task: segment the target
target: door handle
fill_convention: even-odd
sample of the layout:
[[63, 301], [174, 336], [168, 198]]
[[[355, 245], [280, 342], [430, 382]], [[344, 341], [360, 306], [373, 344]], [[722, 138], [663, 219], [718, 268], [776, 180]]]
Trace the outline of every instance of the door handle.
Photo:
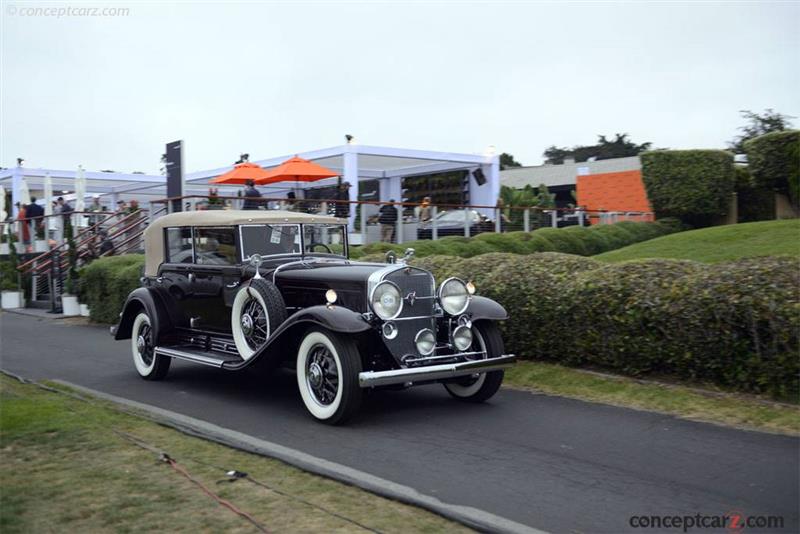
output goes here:
[[190, 273], [189, 272], [188, 277], [189, 282], [195, 282], [196, 278], [196, 276], [194, 273]]
[[226, 288], [232, 289], [238, 286], [240, 282], [236, 281], [229, 284], [226, 284]]

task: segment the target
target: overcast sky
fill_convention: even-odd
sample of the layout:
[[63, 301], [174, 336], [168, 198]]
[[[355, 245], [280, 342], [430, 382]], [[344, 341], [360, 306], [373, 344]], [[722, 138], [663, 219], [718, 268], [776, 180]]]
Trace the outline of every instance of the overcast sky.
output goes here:
[[[166, 141], [185, 139], [188, 171], [229, 165], [243, 151], [258, 159], [342, 144], [348, 132], [362, 144], [481, 153], [491, 144], [529, 165], [542, 163], [541, 153], [548, 145], [592, 144], [598, 134], [629, 133], [636, 142], [652, 141], [657, 147], [684, 148], [723, 147], [742, 123], [738, 110], [771, 108], [800, 117], [800, 3], [717, 3], [358, 2], [164, 3], [110, 2], [52, 4], [2, 1], [2, 73], [0, 166], [10, 167], [20, 155], [31, 167], [104, 169], [157, 173]], [[121, 17], [20, 16], [21, 7], [128, 7], [129, 15]]]

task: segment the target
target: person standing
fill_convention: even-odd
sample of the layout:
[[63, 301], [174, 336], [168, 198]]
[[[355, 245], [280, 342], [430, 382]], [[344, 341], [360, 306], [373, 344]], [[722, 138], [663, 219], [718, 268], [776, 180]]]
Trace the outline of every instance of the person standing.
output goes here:
[[418, 218], [419, 222], [428, 222], [431, 218], [431, 197], [427, 196], [423, 198], [423, 200], [419, 207]]
[[260, 199], [262, 196], [260, 192], [256, 189], [254, 180], [248, 179], [245, 183], [246, 186], [244, 192], [245, 200], [242, 209], [245, 210], [255, 210], [260, 208], [260, 201], [254, 199]]
[[335, 207], [335, 216], [339, 218], [349, 218], [350, 212], [350, 207], [349, 202], [350, 198], [349, 193], [349, 189], [352, 185], [348, 182], [341, 182], [341, 178], [337, 188], [336, 197], [337, 201]]
[[[44, 227], [45, 222], [44, 219], [44, 208], [36, 203], [36, 197], [31, 197], [31, 203], [26, 208], [26, 216], [30, 222], [31, 232], [38, 238], [40, 232]], [[42, 232], [42, 239], [46, 238], [44, 232]]]
[[381, 241], [391, 243], [394, 239], [394, 231], [398, 218], [397, 209], [394, 204], [396, 200], [390, 199], [388, 204], [384, 204], [379, 211], [378, 222], [380, 223]]
[[17, 220], [19, 223], [19, 238], [23, 246], [25, 252], [29, 252], [30, 238], [30, 227], [26, 212], [27, 206], [17, 202], [15, 205], [18, 210]]
[[57, 208], [57, 214], [62, 215], [56, 218], [58, 222], [57, 231], [57, 238], [56, 240], [59, 245], [64, 243], [64, 235], [65, 229], [71, 222], [70, 218], [73, 210], [69, 203], [64, 200], [62, 196], [58, 197], [56, 202]]
[[100, 195], [94, 194], [92, 204], [85, 210], [93, 213], [89, 217], [89, 224], [91, 228], [92, 226], [94, 232], [97, 232], [98, 228], [93, 228], [103, 219], [99, 214], [103, 212], [104, 208], [100, 202]]

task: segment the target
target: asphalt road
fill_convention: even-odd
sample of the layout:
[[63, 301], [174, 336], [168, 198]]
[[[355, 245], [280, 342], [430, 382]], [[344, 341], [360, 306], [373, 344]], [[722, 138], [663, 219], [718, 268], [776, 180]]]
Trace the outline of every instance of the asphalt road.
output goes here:
[[133, 369], [128, 342], [114, 342], [103, 327], [70, 326], [59, 320], [44, 320], [0, 312], [0, 368], [34, 379], [60, 379], [190, 416], [289, 447], [405, 485], [449, 503], [471, 506], [533, 527], [554, 532], [633, 532], [628, 520], [634, 515], [718, 515], [734, 510], [750, 515], [783, 516], [785, 531], [797, 532], [800, 495], [800, 441], [796, 438], [736, 430], [650, 413], [504, 389], [486, 405], [468, 405], [452, 400], [440, 385], [402, 391], [376, 393], [368, 397], [363, 414], [347, 427], [329, 427], [313, 422], [305, 413], [292, 374], [261, 376], [253, 372], [232, 373], [175, 361], [165, 382], [142, 381]]

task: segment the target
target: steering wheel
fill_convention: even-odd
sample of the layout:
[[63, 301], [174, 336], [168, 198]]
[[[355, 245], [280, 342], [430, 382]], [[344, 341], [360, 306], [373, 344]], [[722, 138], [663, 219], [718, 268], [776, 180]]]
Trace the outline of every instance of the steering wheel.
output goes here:
[[315, 242], [314, 243], [310, 243], [307, 247], [311, 253], [312, 252], [313, 252], [314, 247], [319, 246], [324, 247], [329, 254], [334, 254], [331, 248], [327, 245], [323, 243]]

